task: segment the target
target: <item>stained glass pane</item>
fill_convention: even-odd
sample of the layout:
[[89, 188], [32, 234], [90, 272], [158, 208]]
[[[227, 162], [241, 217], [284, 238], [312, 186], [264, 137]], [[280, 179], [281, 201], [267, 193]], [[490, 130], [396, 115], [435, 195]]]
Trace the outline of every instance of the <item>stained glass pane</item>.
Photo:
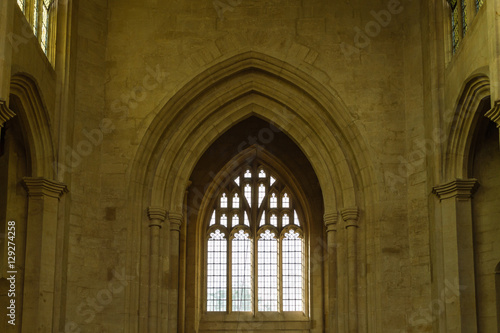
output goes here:
[[451, 12], [451, 22], [452, 28], [451, 26], [452, 32], [452, 45], [453, 53], [455, 53], [457, 48], [458, 48], [460, 35], [459, 32], [459, 23], [458, 25], [459, 19], [459, 15], [458, 6], [456, 6]]
[[249, 169], [247, 170], [246, 171], [244, 175], [244, 178], [249, 179], [252, 177], [251, 171]]
[[260, 227], [265, 225], [265, 219], [266, 219], [265, 217], [266, 213], [264, 210], [262, 213], [261, 219], [259, 224], [259, 228]]
[[226, 311], [227, 289], [227, 241], [224, 237], [224, 234], [217, 230], [210, 235], [210, 239], [208, 240], [207, 261], [207, 311], [213, 312], [216, 311]]
[[272, 176], [270, 176], [270, 185], [272, 186], [276, 181], [276, 179]]
[[270, 218], [270, 224], [276, 227], [277, 227], [277, 216], [274, 214], [272, 214]]
[[476, 10], [479, 11], [479, 10], [482, 6], [484, 1], [482, 0], [476, 0]]
[[244, 215], [244, 225], [249, 226], [250, 226], [250, 224], [247, 212], [245, 212]]
[[210, 220], [209, 226], [215, 225], [216, 221], [216, 214], [215, 210], [214, 210]]
[[239, 187], [240, 183], [240, 178], [238, 175], [238, 177], [234, 179], [235, 182]]
[[34, 0], [33, 5], [34, 5], [33, 10], [33, 31], [35, 36], [38, 36], [38, 25], [39, 7], [39, 0]]
[[239, 208], [240, 206], [240, 201], [239, 197], [237, 193], [235, 193], [233, 197], [232, 204], [232, 208]]
[[259, 175], [258, 174], [259, 178], [263, 179], [266, 178], [266, 174], [264, 170], [260, 170]]
[[251, 207], [252, 197], [252, 189], [250, 185], [248, 183], [246, 186], [245, 184], [244, 193], [245, 197], [249, 206]]
[[25, 10], [25, 0], [17, 0], [17, 3], [20, 8], [24, 14]]
[[278, 254], [277, 239], [273, 236], [276, 236], [268, 230], [267, 230], [259, 236], [261, 237], [258, 241], [258, 311], [278, 311], [278, 272], [277, 268], [278, 258]]
[[270, 208], [277, 208], [277, 198], [275, 193], [272, 193], [271, 197], [270, 198]]
[[288, 225], [289, 225], [290, 221], [289, 223], [289, 218], [288, 214], [284, 214], [282, 218], [282, 227], [284, 227]]
[[299, 226], [301, 225], [296, 211], [294, 211], [294, 224], [297, 224], [295, 225]]
[[225, 227], [227, 227], [227, 218], [226, 214], [222, 214], [222, 216], [220, 218], [220, 224]]
[[466, 0], [461, 0], [462, 14], [462, 36], [465, 36], [468, 27], [467, 24], [467, 13]]
[[227, 208], [228, 206], [227, 207], [228, 202], [227, 201], [227, 197], [225, 193], [223, 193], [220, 199], [220, 207], [223, 208]]
[[262, 203], [266, 193], [266, 189], [264, 184], [260, 184], [258, 190], [258, 206], [260, 207]]
[[283, 288], [283, 311], [303, 311], [303, 282], [302, 247], [302, 239], [299, 238], [299, 234], [291, 230], [284, 236], [282, 247], [282, 266]]
[[289, 198], [287, 193], [284, 193], [282, 200], [282, 208], [289, 208]]
[[232, 241], [232, 272], [231, 270], [232, 278], [232, 311], [251, 311], [252, 300], [251, 289], [251, 241], [249, 238], [249, 234], [245, 232], [241, 229], [234, 237]]
[[232, 218], [232, 227], [234, 227], [238, 225], [239, 223], [239, 218], [237, 214], [234, 214]]

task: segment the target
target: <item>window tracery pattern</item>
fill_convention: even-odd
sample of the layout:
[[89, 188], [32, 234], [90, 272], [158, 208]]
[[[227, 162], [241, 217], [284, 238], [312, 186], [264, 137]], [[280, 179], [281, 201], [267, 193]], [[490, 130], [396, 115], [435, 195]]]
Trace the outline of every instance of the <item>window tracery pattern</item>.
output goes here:
[[278, 177], [262, 166], [254, 167], [249, 166], [233, 176], [216, 197], [213, 209], [208, 215], [206, 277], [206, 312], [269, 312], [304, 311], [305, 268], [304, 239], [296, 203], [290, 190]]

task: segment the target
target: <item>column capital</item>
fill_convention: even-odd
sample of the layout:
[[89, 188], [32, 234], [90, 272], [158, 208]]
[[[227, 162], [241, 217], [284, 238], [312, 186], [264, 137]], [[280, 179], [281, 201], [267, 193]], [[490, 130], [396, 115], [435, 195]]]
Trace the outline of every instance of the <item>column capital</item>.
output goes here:
[[16, 114], [11, 110], [9, 108], [6, 101], [0, 99], [0, 127], [3, 127], [5, 122], [14, 117]]
[[28, 196], [33, 197], [42, 197], [46, 196], [55, 198], [59, 199], [64, 193], [68, 192], [67, 186], [65, 184], [52, 180], [47, 179], [42, 177], [24, 177], [23, 180], [25, 186], [28, 191]]
[[355, 207], [351, 207], [349, 208], [345, 208], [340, 212], [342, 217], [342, 218], [346, 224], [346, 228], [351, 227], [351, 226], [358, 227], [359, 208]]
[[162, 222], [166, 219], [167, 214], [166, 210], [160, 207], [148, 207], [147, 212], [150, 222], [149, 227], [156, 226], [161, 227]]
[[165, 220], [167, 215], [167, 211], [163, 208], [159, 207], [148, 207], [147, 212], [148, 216], [151, 220], [156, 219], [163, 221]]
[[500, 129], [500, 100], [498, 100], [494, 102], [494, 106], [488, 111], [485, 113], [485, 117], [489, 118], [492, 121], [496, 123], [498, 129], [499, 127]]
[[472, 178], [470, 179], [457, 179], [447, 183], [440, 185], [434, 187], [432, 192], [442, 201], [442, 200], [451, 198], [455, 198], [459, 200], [469, 200], [475, 192], [479, 186], [477, 179]]
[[334, 231], [336, 231], [337, 230], [338, 214], [337, 212], [333, 213], [328, 213], [324, 215], [324, 223], [326, 227], [327, 232]]
[[181, 223], [182, 225], [183, 215], [179, 213], [169, 212], [168, 215], [170, 226], [170, 230], [175, 231], [180, 231]]

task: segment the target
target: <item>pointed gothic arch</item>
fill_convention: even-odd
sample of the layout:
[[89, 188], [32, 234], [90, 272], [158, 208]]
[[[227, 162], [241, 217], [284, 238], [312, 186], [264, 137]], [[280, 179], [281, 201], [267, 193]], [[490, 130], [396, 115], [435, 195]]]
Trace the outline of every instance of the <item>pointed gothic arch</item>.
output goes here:
[[[172, 250], [178, 261], [179, 232], [183, 226], [186, 205], [185, 195], [191, 173], [199, 159], [215, 140], [237, 123], [253, 116], [260, 118], [278, 128], [294, 141], [310, 162], [318, 178], [322, 193], [323, 212], [330, 229], [338, 217], [346, 223], [345, 227], [357, 227], [359, 211], [363, 211], [363, 225], [376, 221], [378, 192], [375, 185], [382, 180], [381, 174], [375, 174], [374, 166], [370, 161], [369, 150], [357, 126], [356, 120], [336, 93], [299, 69], [277, 59], [255, 52], [246, 52], [225, 60], [200, 74], [183, 87], [163, 106], [158, 110], [140, 144], [130, 171], [130, 198], [134, 203], [135, 211], [129, 225], [129, 236], [132, 245], [137, 243], [137, 234], [147, 243], [148, 234], [155, 239], [159, 235], [170, 242], [170, 253], [165, 254], [172, 264]], [[167, 326], [173, 331], [177, 330], [177, 320], [159, 314], [160, 302], [157, 298], [161, 267], [156, 262], [156, 257], [150, 256], [150, 267], [155, 267], [154, 273], [145, 270], [141, 282], [130, 287], [132, 312], [137, 308], [140, 313], [138, 318], [131, 317], [131, 325], [137, 327], [139, 318], [148, 318], [150, 327]], [[350, 322], [354, 325], [357, 321], [357, 280], [353, 278], [342, 283], [349, 283], [349, 292], [343, 291], [345, 296], [350, 295]], [[364, 235], [358, 246], [355, 237], [350, 236], [349, 255], [350, 264], [349, 274], [356, 274], [356, 248], [359, 247], [362, 255], [370, 245], [364, 244]], [[129, 248], [129, 269], [133, 269], [133, 263], [140, 259], [141, 253], [160, 253], [161, 263], [161, 245], [154, 241], [154, 248], [139, 250], [138, 244]], [[140, 303], [148, 302], [147, 297], [149, 289], [149, 309], [139, 308]], [[167, 228], [159, 229], [163, 220], [168, 221]], [[168, 311], [177, 312], [176, 305], [170, 305]], [[177, 286], [177, 276], [169, 281]], [[162, 297], [165, 303], [172, 294]], [[147, 206], [149, 221], [144, 215]], [[358, 228], [350, 228], [349, 234]], [[360, 281], [367, 283], [364, 276]]]

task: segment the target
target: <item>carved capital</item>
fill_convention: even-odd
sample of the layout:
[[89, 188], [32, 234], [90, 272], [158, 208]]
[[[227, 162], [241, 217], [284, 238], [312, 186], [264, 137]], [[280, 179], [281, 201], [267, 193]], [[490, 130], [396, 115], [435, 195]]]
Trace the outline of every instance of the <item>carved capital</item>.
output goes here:
[[346, 224], [346, 228], [351, 227], [358, 227], [358, 225], [359, 209], [356, 207], [352, 207], [350, 208], [346, 208], [341, 211], [341, 214], [342, 218]]
[[26, 188], [28, 192], [28, 196], [33, 197], [45, 197], [43, 196], [51, 197], [59, 199], [64, 193], [68, 192], [67, 186], [65, 184], [52, 180], [47, 179], [42, 177], [24, 177], [23, 180]]
[[333, 231], [337, 231], [337, 225], [338, 217], [338, 213], [330, 213], [324, 215], [324, 223], [326, 227], [327, 232]]
[[4, 123], [15, 116], [15, 114], [12, 110], [11, 111], [7, 105], [7, 102], [3, 100], [0, 100], [0, 127], [3, 127]]
[[495, 100], [494, 106], [490, 110], [485, 113], [485, 116], [491, 120], [492, 121], [496, 123], [498, 129], [499, 127], [500, 129], [500, 100], [496, 101]]
[[148, 207], [147, 213], [150, 220], [150, 222], [149, 226], [157, 226], [161, 227], [162, 222], [166, 219], [167, 213], [168, 212], [164, 209], [159, 207]]
[[437, 186], [433, 188], [433, 193], [437, 195], [440, 201], [450, 198], [455, 198], [459, 200], [469, 200], [475, 192], [479, 186], [477, 179], [458, 179], [442, 185]]
[[170, 229], [172, 231], [180, 231], [180, 228], [182, 224], [183, 216], [183, 215], [179, 213], [175, 213], [169, 212], [168, 217], [169, 217]]

